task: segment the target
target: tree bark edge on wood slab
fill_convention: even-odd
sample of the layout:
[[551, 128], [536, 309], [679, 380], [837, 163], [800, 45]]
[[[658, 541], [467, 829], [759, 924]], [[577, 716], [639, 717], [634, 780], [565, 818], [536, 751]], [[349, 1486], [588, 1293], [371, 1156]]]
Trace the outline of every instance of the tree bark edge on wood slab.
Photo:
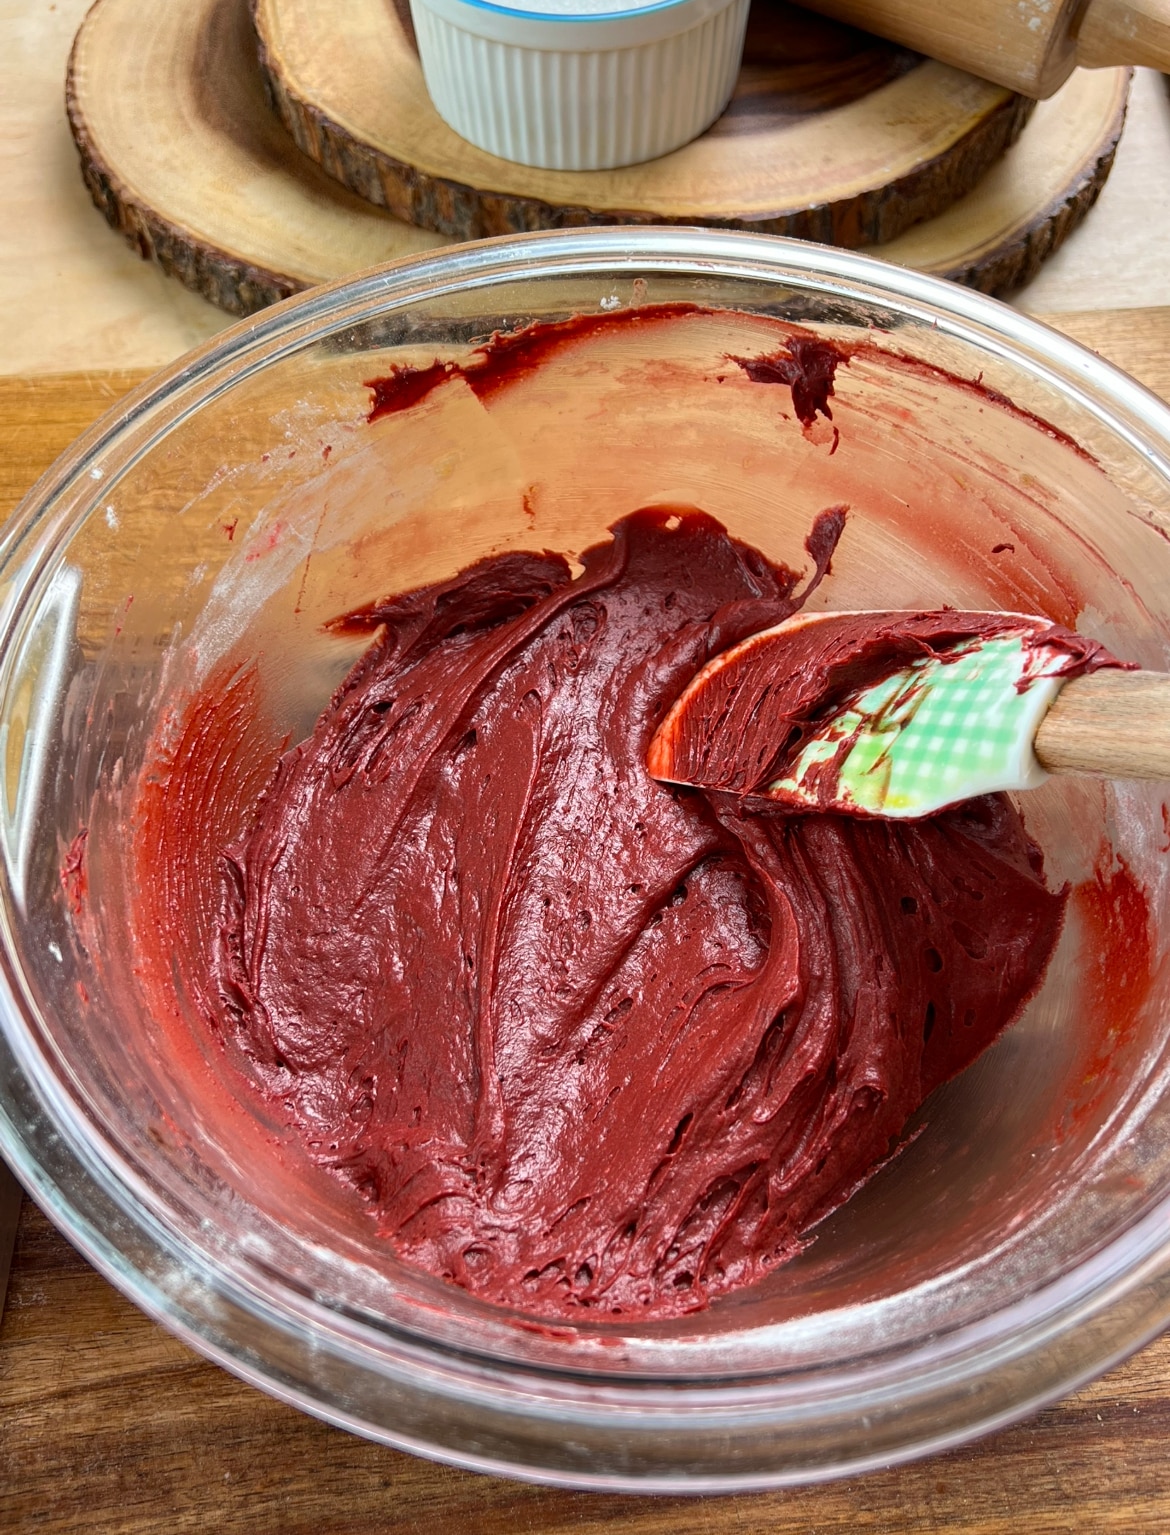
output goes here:
[[932, 276], [943, 277], [987, 293], [1002, 294], [1027, 284], [1090, 212], [1109, 177], [1126, 120], [1132, 70], [1119, 68], [1106, 71], [1078, 71], [1052, 99], [1041, 104], [1020, 142], [969, 197], [935, 219], [916, 226], [886, 248], [871, 252]]
[[[403, 220], [460, 240], [548, 229], [623, 224], [693, 224], [794, 237], [851, 248], [888, 241], [919, 220], [930, 217], [964, 196], [1017, 139], [1036, 104], [1008, 93], [950, 146], [889, 181], [848, 195], [755, 215], [696, 216], [692, 211], [674, 217], [633, 207], [603, 209], [583, 203], [557, 202], [474, 185], [413, 166], [367, 136], [350, 131], [300, 89], [283, 66], [265, 20], [265, 0], [250, 0], [261, 71], [271, 104], [300, 150], [352, 191]], [[400, 25], [392, 7], [386, 7], [387, 25]]]
[[1115, 136], [1096, 165], [1087, 171], [1082, 181], [1065, 200], [1047, 207], [1013, 246], [990, 254], [977, 263], [959, 265], [938, 275], [991, 296], [1011, 292], [1035, 278], [1047, 260], [1082, 222], [1097, 200], [1111, 171], [1124, 121], [1124, 111]]
[[112, 228], [123, 235], [144, 260], [154, 260], [162, 270], [224, 311], [243, 317], [304, 290], [306, 283], [236, 258], [189, 230], [182, 229], [134, 196], [104, 159], [92, 139], [79, 102], [76, 79], [76, 59], [81, 36], [80, 30], [70, 52], [65, 89], [66, 115], [79, 156], [82, 176], [95, 204]]
[[[244, 316], [348, 271], [412, 251], [412, 241], [433, 249], [440, 237], [396, 222], [384, 209], [353, 195], [297, 149], [266, 103], [262, 73], [254, 55], [251, 8], [258, 0], [195, 0], [199, 37], [215, 19], [217, 65], [208, 80], [206, 49], [172, 31], [152, 39], [175, 69], [163, 107], [175, 97], [174, 125], [159, 120], [160, 103], [137, 98], [154, 72], [137, 68], [127, 75], [98, 68], [99, 55], [81, 48], [82, 38], [112, 5], [125, 12], [125, 0], [100, 0], [77, 35], [66, 81], [67, 111], [89, 193], [110, 224], [142, 255], [226, 312]], [[1080, 72], [1051, 102], [1042, 103], [1014, 149], [996, 163], [968, 197], [871, 253], [992, 293], [1026, 282], [1091, 208], [1108, 174], [1124, 119], [1127, 71]], [[183, 104], [190, 70], [217, 96], [206, 116], [211, 127], [188, 145], [201, 175], [174, 188], [160, 177], [155, 141], [190, 125], [190, 103]], [[214, 187], [254, 172], [283, 195], [297, 238], [290, 239], [284, 221], [257, 232], [246, 199], [216, 199]], [[220, 98], [233, 104], [221, 163], [218, 157], [224, 129]], [[155, 136], [142, 139], [132, 127], [147, 116], [154, 121]], [[585, 211], [579, 223], [616, 223], [616, 214], [591, 219]], [[112, 131], [109, 107], [111, 90], [119, 107]], [[140, 31], [145, 17], [132, 6], [134, 27]]]

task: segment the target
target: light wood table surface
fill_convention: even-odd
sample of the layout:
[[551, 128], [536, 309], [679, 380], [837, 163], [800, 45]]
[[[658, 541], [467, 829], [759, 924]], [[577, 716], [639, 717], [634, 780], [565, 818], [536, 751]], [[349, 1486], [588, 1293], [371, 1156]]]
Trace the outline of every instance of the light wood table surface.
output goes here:
[[[963, 1532], [967, 1535], [1050, 1535], [1067, 1531], [1170, 1532], [1170, 1488], [1165, 1471], [1170, 1429], [1170, 1335], [1059, 1406], [967, 1449], [851, 1481], [794, 1492], [689, 1500], [564, 1493], [451, 1470], [358, 1440], [288, 1409], [200, 1359], [149, 1321], [94, 1272], [26, 1199], [0, 1339], [0, 1530], [16, 1532], [278, 1532], [282, 1535], [378, 1535], [458, 1529], [471, 1535], [522, 1532], [693, 1532], [697, 1535], [821, 1535], [825, 1532]], [[81, 184], [60, 101], [65, 55], [87, 0], [0, 0], [0, 518], [61, 448], [129, 385], [228, 324], [228, 319], [142, 262], [107, 229]], [[1075, 335], [1170, 399], [1170, 100], [1160, 77], [1141, 71], [1113, 176], [1086, 223], [1015, 302]]]

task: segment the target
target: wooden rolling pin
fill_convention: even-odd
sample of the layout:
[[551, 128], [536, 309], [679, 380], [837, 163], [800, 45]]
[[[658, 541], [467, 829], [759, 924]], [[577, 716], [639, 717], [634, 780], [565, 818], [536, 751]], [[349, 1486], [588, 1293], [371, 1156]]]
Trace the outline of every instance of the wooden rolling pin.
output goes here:
[[1122, 65], [1147, 65], [1170, 72], [1170, 0], [1015, 0], [800, 0], [808, 8], [892, 40], [1038, 100], [1052, 95], [1077, 66], [1092, 68]]

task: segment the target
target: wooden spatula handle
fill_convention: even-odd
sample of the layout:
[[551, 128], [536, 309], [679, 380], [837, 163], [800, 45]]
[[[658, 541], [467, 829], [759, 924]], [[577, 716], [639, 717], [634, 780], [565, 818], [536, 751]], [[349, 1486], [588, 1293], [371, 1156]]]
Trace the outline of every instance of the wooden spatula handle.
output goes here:
[[1066, 682], [1039, 728], [1034, 742], [1037, 759], [1047, 771], [1119, 778], [1170, 779], [1170, 673], [1105, 669]]

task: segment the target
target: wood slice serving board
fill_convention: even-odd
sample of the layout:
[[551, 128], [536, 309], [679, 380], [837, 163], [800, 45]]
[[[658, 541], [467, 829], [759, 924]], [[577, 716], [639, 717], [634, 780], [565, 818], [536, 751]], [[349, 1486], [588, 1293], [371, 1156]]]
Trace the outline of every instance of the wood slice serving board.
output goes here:
[[111, 224], [181, 281], [231, 313], [246, 314], [321, 281], [444, 244], [442, 237], [377, 213], [299, 153], [267, 107], [246, 0], [98, 0], [74, 40], [67, 82], [67, 108], [88, 188]]
[[728, 111], [700, 139], [656, 160], [607, 172], [554, 172], [510, 163], [471, 146], [445, 125], [429, 102], [405, 9], [385, 0], [346, 0], [343, 6], [322, 6], [319, 0], [252, 0], [263, 68], [280, 115], [299, 147], [345, 185], [405, 220], [460, 239], [588, 223], [698, 223], [789, 235], [852, 247], [889, 240], [917, 221], [937, 214], [970, 190], [1018, 134], [1033, 104], [999, 87], [777, 0], [755, 0], [739, 84]]
[[870, 254], [991, 293], [1001, 293], [1029, 281], [1088, 213], [1107, 179], [1125, 121], [1131, 70], [1077, 70], [1055, 96], [1040, 104], [1015, 146], [989, 171], [973, 192], [937, 217], [917, 225]]
[[[436, 233], [411, 228], [340, 186], [297, 150], [265, 104], [245, 0], [98, 0], [77, 36], [70, 67], [67, 104], [86, 180], [105, 216], [145, 255], [231, 313], [243, 314], [316, 283], [444, 243]], [[939, 216], [909, 230], [881, 251], [899, 261], [991, 291], [1024, 281], [1082, 216], [1106, 177], [1124, 118], [1128, 75], [1120, 70], [1080, 72], [1054, 98], [1040, 105], [1017, 142], [966, 197]], [[869, 70], [889, 68], [889, 55], [876, 53]], [[740, 101], [760, 78], [745, 72]]]

